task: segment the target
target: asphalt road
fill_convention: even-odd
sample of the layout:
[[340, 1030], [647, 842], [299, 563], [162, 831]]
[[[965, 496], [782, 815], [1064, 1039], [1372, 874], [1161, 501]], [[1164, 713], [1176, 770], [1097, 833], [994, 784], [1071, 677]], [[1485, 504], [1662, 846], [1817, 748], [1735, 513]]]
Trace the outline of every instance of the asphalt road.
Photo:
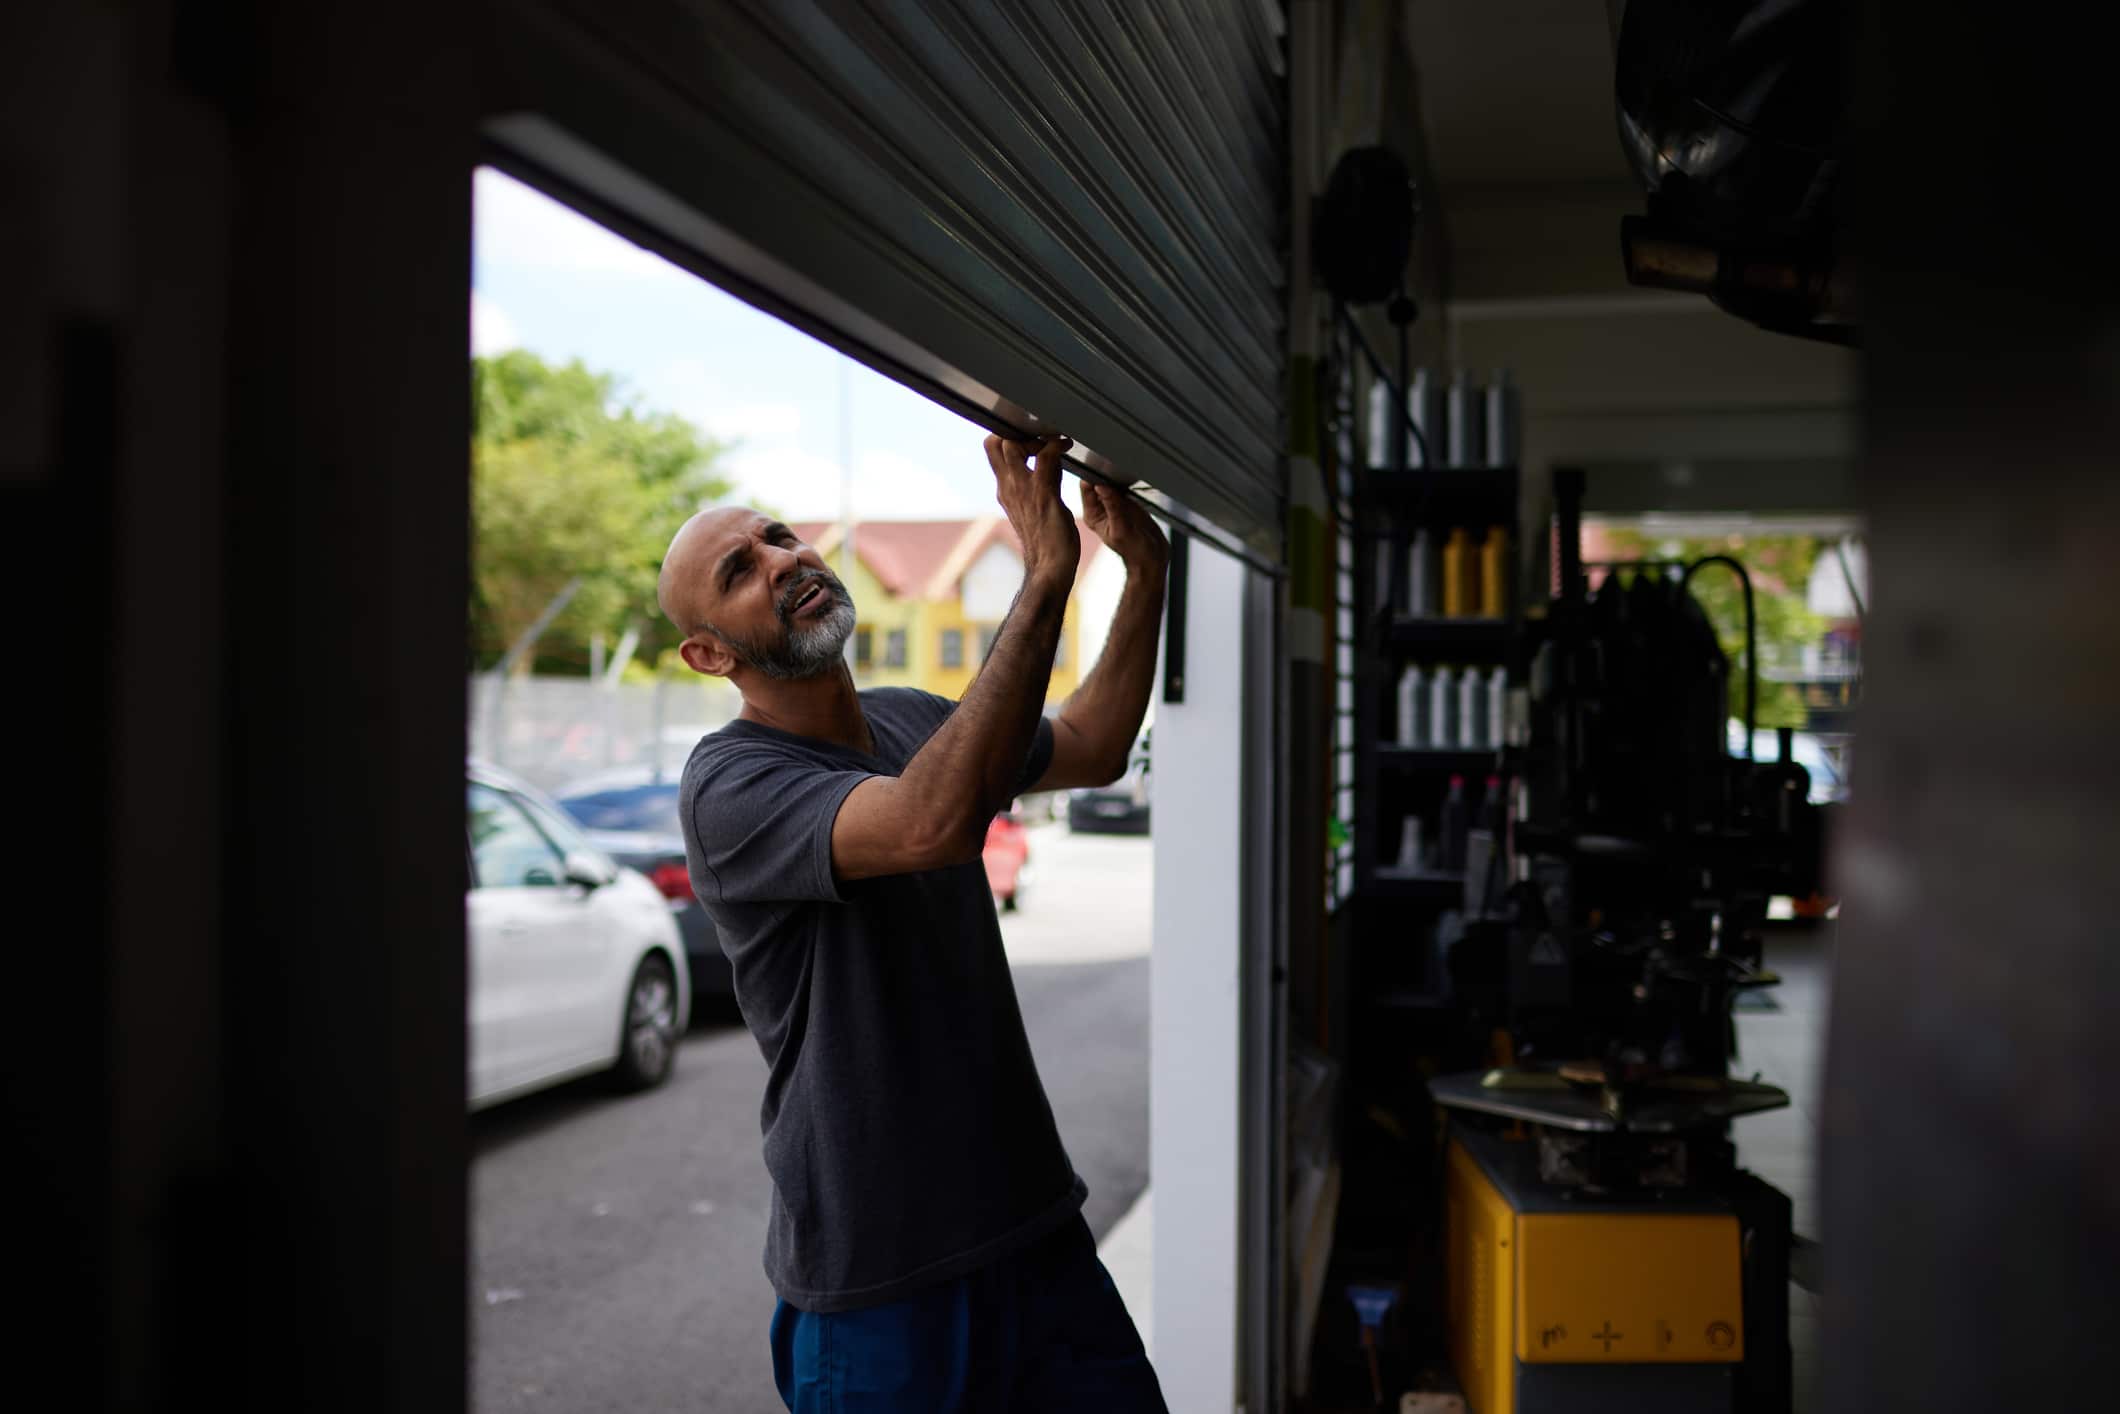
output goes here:
[[[768, 1186], [759, 1150], [758, 1110], [766, 1067], [747, 1033], [728, 1014], [694, 1027], [669, 1084], [645, 1095], [616, 1098], [594, 1082], [577, 1082], [473, 1116], [473, 1399], [481, 1414], [520, 1410], [677, 1410], [761, 1414], [781, 1408], [771, 1382], [766, 1333], [774, 1299], [760, 1267]], [[1149, 851], [1146, 839], [1071, 836], [1057, 826], [1033, 833], [1034, 888], [1026, 888], [1024, 911], [1005, 920], [1021, 1006], [1048, 1093], [1075, 1165], [1091, 1190], [1085, 1215], [1101, 1239], [1147, 1183]]]

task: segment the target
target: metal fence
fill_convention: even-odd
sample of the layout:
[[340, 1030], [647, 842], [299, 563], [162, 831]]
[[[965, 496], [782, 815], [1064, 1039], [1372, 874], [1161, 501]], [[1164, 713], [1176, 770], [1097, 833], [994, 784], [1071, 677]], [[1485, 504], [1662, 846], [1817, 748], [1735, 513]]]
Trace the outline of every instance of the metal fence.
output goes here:
[[739, 695], [727, 683], [694, 676], [612, 684], [583, 677], [508, 676], [481, 674], [471, 678], [469, 736], [473, 756], [511, 771], [547, 791], [608, 770], [627, 766], [676, 774], [700, 736], [732, 720], [741, 706]]

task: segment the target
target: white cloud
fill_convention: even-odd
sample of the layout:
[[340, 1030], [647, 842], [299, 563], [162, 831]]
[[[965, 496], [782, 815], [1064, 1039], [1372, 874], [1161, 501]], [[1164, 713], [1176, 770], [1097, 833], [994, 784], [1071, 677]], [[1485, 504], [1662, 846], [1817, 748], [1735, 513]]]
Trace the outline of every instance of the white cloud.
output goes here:
[[740, 441], [748, 448], [792, 447], [799, 445], [803, 419], [801, 406], [790, 402], [714, 407], [697, 410], [681, 407], [680, 412], [705, 432], [718, 439]]
[[702, 358], [681, 358], [664, 365], [656, 375], [642, 382], [642, 392], [653, 406], [676, 412], [713, 437], [725, 440], [741, 440], [749, 449], [789, 448], [799, 443], [804, 422], [802, 405], [790, 399], [737, 404], [727, 401], [732, 391]]
[[471, 341], [473, 353], [482, 356], [495, 355], [520, 346], [513, 320], [493, 301], [474, 290], [471, 296]]
[[834, 519], [839, 513], [841, 498], [841, 474], [837, 462], [785, 445], [777, 447], [741, 448], [727, 460], [727, 469], [737, 484], [736, 498], [768, 506], [790, 519]]
[[857, 515], [873, 518], [910, 519], [937, 519], [979, 516], [999, 509], [990, 497], [982, 503], [967, 495], [964, 488], [927, 464], [892, 450], [872, 449], [856, 454], [855, 503]]
[[674, 266], [537, 191], [491, 168], [480, 168], [474, 178], [474, 237], [478, 260], [504, 266], [582, 274], [671, 275]]
[[[834, 519], [841, 513], [842, 477], [838, 461], [784, 445], [770, 448], [743, 448], [729, 458], [728, 469], [737, 484], [737, 498], [769, 505], [791, 519]], [[986, 513], [987, 507], [973, 503], [944, 476], [903, 455], [884, 450], [857, 453], [853, 490], [853, 514], [865, 519], [935, 519], [968, 518]]]

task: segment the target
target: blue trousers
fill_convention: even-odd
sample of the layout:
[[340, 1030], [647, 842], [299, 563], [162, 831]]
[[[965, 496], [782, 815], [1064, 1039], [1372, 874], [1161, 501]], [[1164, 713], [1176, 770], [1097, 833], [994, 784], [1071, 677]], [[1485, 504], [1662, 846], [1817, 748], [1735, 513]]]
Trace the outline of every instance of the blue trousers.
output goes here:
[[1098, 1255], [1088, 1225], [1078, 1215], [1031, 1247], [980, 1270], [884, 1305], [837, 1313], [810, 1313], [780, 1302], [770, 1325], [775, 1377], [782, 1399], [793, 1414], [1121, 1414], [1168, 1414], [1160, 1389], [1135, 1327]]

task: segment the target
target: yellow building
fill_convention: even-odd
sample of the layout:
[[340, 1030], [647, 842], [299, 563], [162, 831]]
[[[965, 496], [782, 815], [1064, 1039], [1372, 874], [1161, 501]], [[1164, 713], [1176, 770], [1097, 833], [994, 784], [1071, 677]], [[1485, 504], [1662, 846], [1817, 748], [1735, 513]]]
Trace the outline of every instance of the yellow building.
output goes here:
[[[1004, 518], [943, 521], [859, 521], [854, 526], [851, 564], [840, 524], [802, 521], [790, 528], [820, 552], [847, 585], [858, 611], [853, 654], [858, 686], [912, 686], [954, 699], [961, 697], [988, 651], [1022, 578], [1020, 543]], [[1071, 694], [1078, 682], [1081, 642], [1079, 589], [1094, 559], [1105, 551], [1100, 540], [1081, 526], [1082, 557], [1055, 658], [1048, 699], [1055, 704]]]

